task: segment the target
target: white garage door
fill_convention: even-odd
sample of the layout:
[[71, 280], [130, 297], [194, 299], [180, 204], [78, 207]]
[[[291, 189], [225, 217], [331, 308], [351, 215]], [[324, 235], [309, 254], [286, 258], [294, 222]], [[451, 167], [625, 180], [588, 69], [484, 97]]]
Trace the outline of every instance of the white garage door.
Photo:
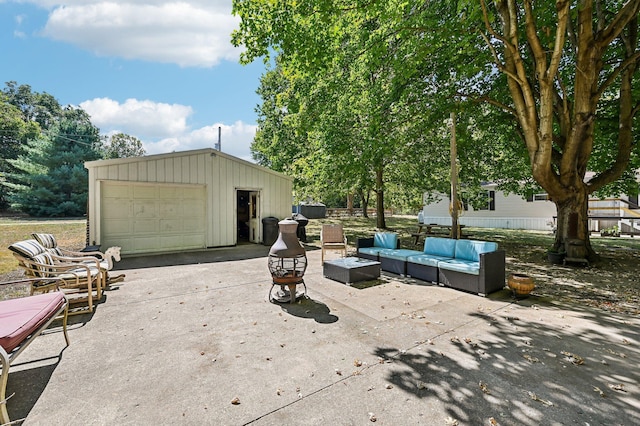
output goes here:
[[102, 181], [101, 186], [101, 246], [106, 249], [111, 246], [121, 246], [123, 254], [163, 252], [178, 250], [204, 248], [206, 228], [206, 194], [205, 187], [201, 185], [151, 184], [128, 182]]

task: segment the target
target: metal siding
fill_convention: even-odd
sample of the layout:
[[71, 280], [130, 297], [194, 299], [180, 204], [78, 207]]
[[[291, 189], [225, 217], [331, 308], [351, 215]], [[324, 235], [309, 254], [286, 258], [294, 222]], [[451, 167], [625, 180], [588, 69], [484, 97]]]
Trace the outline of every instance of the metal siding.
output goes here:
[[117, 172], [118, 180], [133, 180], [129, 178], [129, 168], [127, 164], [123, 164], [118, 166]]
[[[102, 165], [101, 161], [91, 162], [89, 167], [90, 181], [94, 189], [90, 197], [89, 209], [92, 220], [98, 221], [91, 226], [91, 240], [99, 240], [101, 232], [100, 216], [102, 207], [101, 180], [128, 181], [135, 183], [171, 183], [175, 180], [182, 183], [199, 184], [205, 186], [206, 200], [202, 203], [206, 215], [204, 236], [205, 246], [223, 246], [236, 244], [236, 188], [260, 191], [260, 217], [274, 216], [280, 219], [291, 215], [292, 180], [278, 174], [210, 150], [203, 150], [192, 155], [170, 154], [135, 159], [105, 160], [106, 164]], [[176, 237], [158, 236], [140, 237], [133, 247], [137, 250], [150, 244], [154, 244], [166, 250], [175, 245]], [[162, 226], [168, 229], [176, 226], [172, 219], [153, 223], [142, 220], [136, 224], [138, 230], [158, 232]], [[150, 209], [152, 204], [144, 204], [144, 197], [139, 200], [137, 208]], [[186, 228], [193, 227], [188, 221], [183, 221]], [[143, 212], [137, 211], [144, 217]]]

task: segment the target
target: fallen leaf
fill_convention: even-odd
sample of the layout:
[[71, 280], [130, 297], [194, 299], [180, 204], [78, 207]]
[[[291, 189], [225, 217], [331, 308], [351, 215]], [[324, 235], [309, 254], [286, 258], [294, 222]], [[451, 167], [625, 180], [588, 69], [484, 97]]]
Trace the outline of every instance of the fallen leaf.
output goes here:
[[614, 390], [625, 392], [627, 392], [624, 388], [624, 384], [608, 384], [608, 387]]
[[604, 398], [605, 397], [607, 396], [605, 394], [599, 387], [593, 386], [593, 390], [596, 392], [598, 392], [600, 396]]
[[499, 423], [497, 421], [494, 417], [491, 417], [487, 420], [489, 420], [489, 424], [492, 426], [499, 426]]
[[359, 367], [363, 366], [362, 365], [362, 361], [358, 360], [360, 359], [355, 359], [354, 362], [354, 366]]
[[552, 406], [554, 405], [551, 401], [540, 398], [534, 393], [529, 391], [528, 394], [529, 396], [532, 400], [540, 402], [546, 406]]
[[455, 343], [459, 343], [460, 341], [458, 336], [454, 336], [450, 338], [450, 341]]
[[524, 354], [523, 357], [527, 360], [532, 363], [536, 363], [540, 361], [539, 360], [537, 357], [533, 357], [527, 354]]
[[235, 405], [239, 405], [240, 403], [240, 401], [238, 397], [236, 397], [231, 400], [231, 404]]
[[479, 384], [480, 389], [486, 394], [490, 394], [491, 392], [488, 388], [486, 384], [484, 382], [480, 381]]
[[373, 412], [372, 414], [371, 412], [367, 414], [369, 414], [369, 421], [374, 422], [378, 421], [377, 420], [377, 419]]
[[417, 384], [417, 388], [420, 390], [427, 389], [427, 384], [421, 381], [418, 381]]
[[561, 351], [561, 355], [562, 354], [567, 358], [564, 358], [571, 362], [575, 365], [583, 365], [585, 360], [581, 357], [575, 354], [565, 351]]
[[458, 426], [458, 424], [459, 424], [457, 420], [451, 417], [449, 417], [445, 419], [445, 425], [450, 426]]

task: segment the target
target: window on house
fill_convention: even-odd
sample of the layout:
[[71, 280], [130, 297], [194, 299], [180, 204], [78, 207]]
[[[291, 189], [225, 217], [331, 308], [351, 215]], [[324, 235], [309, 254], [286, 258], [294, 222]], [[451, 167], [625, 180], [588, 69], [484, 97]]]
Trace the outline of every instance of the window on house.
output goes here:
[[491, 191], [486, 191], [487, 203], [478, 209], [481, 210], [489, 210], [494, 211], [495, 209], [495, 191], [489, 190]]
[[548, 194], [544, 193], [539, 193], [541, 194], [532, 194], [527, 196], [527, 202], [540, 201], [545, 201], [549, 200], [549, 198]]

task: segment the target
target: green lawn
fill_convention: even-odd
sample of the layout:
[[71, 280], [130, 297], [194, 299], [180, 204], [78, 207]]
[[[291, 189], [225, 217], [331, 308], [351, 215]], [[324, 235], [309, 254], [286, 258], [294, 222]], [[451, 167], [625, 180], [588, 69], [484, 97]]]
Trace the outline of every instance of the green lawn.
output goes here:
[[[525, 273], [534, 277], [537, 287], [534, 293], [543, 300], [576, 302], [612, 311], [640, 314], [640, 289], [637, 285], [638, 256], [640, 251], [640, 238], [592, 236], [591, 241], [594, 248], [601, 256], [601, 261], [586, 268], [549, 264], [546, 258], [546, 251], [551, 245], [554, 239], [552, 232], [478, 228], [465, 228], [466, 233], [470, 233], [472, 238], [498, 242], [500, 248], [505, 250], [507, 259], [506, 273]], [[0, 282], [21, 275], [16, 262], [7, 247], [13, 242], [28, 238], [32, 232], [53, 233], [63, 248], [80, 249], [85, 246], [86, 224], [84, 219], [66, 220], [33, 220], [0, 218]], [[351, 252], [355, 252], [356, 238], [370, 236], [376, 231], [376, 218], [311, 219], [306, 227], [308, 244], [319, 245], [320, 228], [323, 223], [343, 223]], [[417, 230], [416, 217], [394, 216], [386, 218], [388, 230], [399, 232], [402, 248], [414, 248], [411, 233]]]

